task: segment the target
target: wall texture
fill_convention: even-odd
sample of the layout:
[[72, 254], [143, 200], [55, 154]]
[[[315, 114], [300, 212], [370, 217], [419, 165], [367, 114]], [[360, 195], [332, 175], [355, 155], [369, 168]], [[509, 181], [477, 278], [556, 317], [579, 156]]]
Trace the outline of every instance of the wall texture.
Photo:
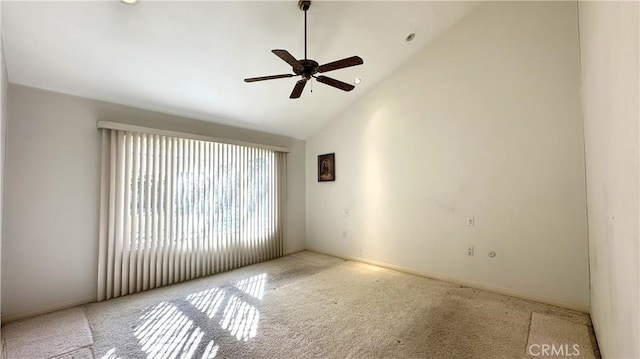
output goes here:
[[[580, 82], [576, 2], [496, 2], [483, 5], [421, 51], [413, 59], [307, 141], [307, 248], [328, 253], [398, 266], [427, 275], [443, 278], [585, 310], [589, 307], [588, 245], [584, 170], [583, 127], [579, 90]], [[316, 183], [316, 155], [332, 152], [336, 154], [336, 182]], [[475, 247], [475, 256], [466, 256], [469, 244]], [[466, 226], [468, 217], [475, 217], [475, 227]], [[487, 256], [491, 249], [498, 253], [494, 259]], [[342, 209], [349, 209], [349, 216], [344, 216]]]
[[639, 169], [640, 76], [639, 35], [639, 2], [598, 2], [580, 1], [579, 6], [580, 40], [581, 46], [584, 120], [587, 179], [587, 194], [590, 247], [591, 297], [591, 315], [601, 352], [605, 358], [640, 358], [640, 312], [639, 219], [640, 182]]
[[290, 147], [288, 159], [288, 194], [285, 236], [285, 254], [304, 249], [305, 217], [304, 141], [181, 118], [93, 100], [10, 84], [8, 95], [8, 127], [6, 173], [5, 228], [2, 293], [3, 299], [3, 315], [9, 320], [24, 315], [47, 311], [52, 309], [95, 300], [97, 287], [97, 260], [100, 163], [100, 134], [96, 127], [96, 120], [106, 120], [164, 129], [196, 133], [251, 142]]

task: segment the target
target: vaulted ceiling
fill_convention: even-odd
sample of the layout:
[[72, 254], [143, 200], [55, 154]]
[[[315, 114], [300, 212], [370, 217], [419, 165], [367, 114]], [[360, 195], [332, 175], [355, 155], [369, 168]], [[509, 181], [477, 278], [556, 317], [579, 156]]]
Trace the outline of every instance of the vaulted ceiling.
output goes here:
[[[406, 61], [429, 42], [475, 8], [477, 3], [464, 2], [330, 1], [314, 0], [308, 13], [308, 56], [321, 64], [355, 55], [364, 58], [364, 65], [335, 71], [325, 74], [348, 83], [358, 77], [363, 80], [352, 92], [346, 92], [315, 82], [306, 88], [300, 99], [291, 100], [289, 95], [298, 77], [254, 83], [242, 82], [247, 77], [291, 73], [291, 67], [272, 53], [271, 49], [286, 49], [297, 58], [304, 58], [303, 12], [298, 9], [296, 1], [141, 1], [132, 5], [111, 1], [63, 2], [2, 1], [2, 29], [9, 82], [189, 117], [304, 139], [311, 135]], [[408, 34], [416, 32], [412, 42], [404, 41]]]

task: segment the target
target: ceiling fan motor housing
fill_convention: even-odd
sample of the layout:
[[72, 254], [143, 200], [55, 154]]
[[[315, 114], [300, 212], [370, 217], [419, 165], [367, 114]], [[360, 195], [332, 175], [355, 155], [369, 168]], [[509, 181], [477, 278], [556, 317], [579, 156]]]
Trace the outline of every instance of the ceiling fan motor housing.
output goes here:
[[311, 76], [317, 73], [319, 64], [315, 61], [313, 60], [307, 59], [305, 60], [299, 60], [299, 62], [302, 66], [302, 68], [299, 68], [293, 67], [293, 70], [296, 75], [302, 75], [305, 79], [310, 80]]

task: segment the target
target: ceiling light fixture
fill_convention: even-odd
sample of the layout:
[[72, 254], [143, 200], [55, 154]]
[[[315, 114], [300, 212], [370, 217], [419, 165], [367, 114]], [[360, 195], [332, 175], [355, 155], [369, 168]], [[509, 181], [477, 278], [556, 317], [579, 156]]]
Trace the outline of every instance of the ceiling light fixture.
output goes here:
[[134, 4], [138, 1], [136, 0], [121, 0], [123, 3], [128, 4]]
[[409, 34], [406, 38], [407, 43], [408, 42], [413, 40], [415, 37], [415, 33], [413, 33]]
[[355, 78], [354, 83], [356, 85], [360, 84], [362, 80], [360, 79], [362, 78], [357, 77], [359, 78]]

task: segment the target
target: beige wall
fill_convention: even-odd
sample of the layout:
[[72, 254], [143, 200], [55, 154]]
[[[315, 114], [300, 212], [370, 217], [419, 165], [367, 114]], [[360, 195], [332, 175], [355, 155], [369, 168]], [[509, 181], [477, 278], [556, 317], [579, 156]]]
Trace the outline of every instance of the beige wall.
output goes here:
[[100, 136], [96, 126], [96, 120], [107, 120], [157, 128], [196, 133], [251, 142], [288, 147], [291, 151], [288, 156], [288, 197], [285, 236], [285, 253], [304, 249], [305, 219], [304, 141], [176, 117], [98, 101], [10, 84], [8, 96], [9, 107], [6, 172], [5, 227], [2, 293], [5, 320], [26, 314], [47, 311], [55, 308], [96, 300], [97, 261], [100, 161]]
[[[586, 216], [582, 113], [581, 104], [576, 2], [500, 2], [484, 4], [431, 44], [307, 142], [307, 247], [328, 253], [400, 266], [417, 272], [586, 310], [589, 304], [588, 245]], [[316, 183], [316, 155], [336, 152], [336, 182]], [[475, 246], [475, 256], [466, 256], [468, 244]], [[466, 217], [475, 217], [475, 227], [467, 227]], [[492, 249], [498, 254], [494, 259], [486, 255]], [[343, 216], [342, 209], [350, 209], [349, 217]]]
[[639, 160], [639, 96], [640, 73], [639, 68], [639, 2], [597, 2], [585, 1], [579, 3], [580, 34], [587, 179], [587, 195], [590, 244], [591, 298], [591, 315], [601, 352], [605, 358], [640, 358], [640, 328], [639, 205]]
[[[7, 93], [8, 83], [5, 60], [3, 40], [2, 39], [2, 32], [1, 19], [0, 21], [0, 317], [2, 312], [2, 247], [4, 226], [3, 228], [4, 188], [5, 160], [6, 126], [7, 119], [6, 112]], [[0, 350], [0, 355], [4, 355], [4, 345]], [[0, 332], [0, 343], [2, 343], [1, 330]], [[0, 4], [0, 20], [1, 18], [1, 2]]]

